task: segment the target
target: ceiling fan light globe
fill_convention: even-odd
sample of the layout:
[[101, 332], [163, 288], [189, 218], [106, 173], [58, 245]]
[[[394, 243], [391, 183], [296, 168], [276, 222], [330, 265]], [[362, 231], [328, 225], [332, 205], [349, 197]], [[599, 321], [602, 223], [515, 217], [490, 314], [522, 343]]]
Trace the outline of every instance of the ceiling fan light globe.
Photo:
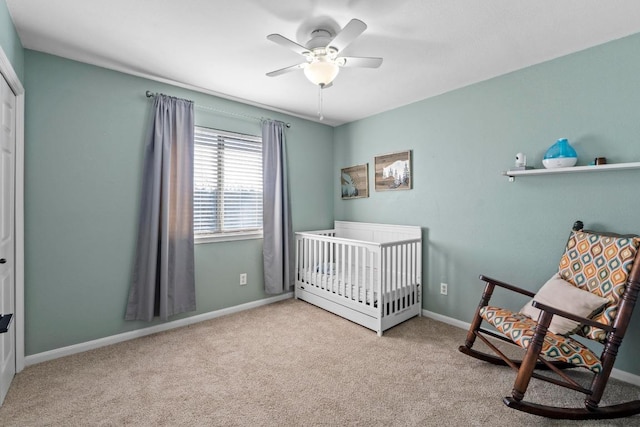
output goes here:
[[304, 74], [313, 84], [320, 85], [327, 85], [333, 81], [339, 72], [339, 66], [333, 62], [318, 61], [307, 64], [304, 68]]

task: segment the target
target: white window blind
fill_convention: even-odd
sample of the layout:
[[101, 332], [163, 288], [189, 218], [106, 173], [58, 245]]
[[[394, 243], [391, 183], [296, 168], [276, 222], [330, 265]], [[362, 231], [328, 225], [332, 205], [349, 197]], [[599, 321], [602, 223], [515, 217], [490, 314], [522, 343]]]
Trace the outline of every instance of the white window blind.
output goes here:
[[200, 127], [195, 127], [194, 162], [194, 234], [196, 238], [201, 237], [240, 234], [252, 234], [261, 233], [262, 227], [263, 197], [262, 172], [262, 146], [261, 137], [234, 133]]

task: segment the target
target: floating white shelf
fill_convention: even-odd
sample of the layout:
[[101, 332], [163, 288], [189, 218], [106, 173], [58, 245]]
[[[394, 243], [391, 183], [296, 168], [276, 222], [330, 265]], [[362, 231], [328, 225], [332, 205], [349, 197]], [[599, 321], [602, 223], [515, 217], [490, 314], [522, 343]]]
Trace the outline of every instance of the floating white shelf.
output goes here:
[[632, 162], [628, 163], [607, 164], [601, 165], [579, 166], [561, 168], [545, 169], [511, 170], [501, 172], [503, 176], [508, 176], [510, 182], [514, 181], [516, 176], [542, 175], [547, 174], [560, 174], [584, 172], [597, 172], [617, 170], [640, 169], [640, 162]]

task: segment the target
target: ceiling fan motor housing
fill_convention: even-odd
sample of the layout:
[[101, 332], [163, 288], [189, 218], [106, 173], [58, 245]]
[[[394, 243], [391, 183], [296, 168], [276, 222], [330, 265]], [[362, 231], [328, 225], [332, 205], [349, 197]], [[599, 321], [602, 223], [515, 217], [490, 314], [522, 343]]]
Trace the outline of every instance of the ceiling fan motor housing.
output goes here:
[[307, 43], [307, 48], [312, 49], [322, 47], [326, 47], [330, 43], [333, 38], [333, 36], [331, 32], [327, 30], [323, 29], [317, 29], [311, 32], [311, 39]]

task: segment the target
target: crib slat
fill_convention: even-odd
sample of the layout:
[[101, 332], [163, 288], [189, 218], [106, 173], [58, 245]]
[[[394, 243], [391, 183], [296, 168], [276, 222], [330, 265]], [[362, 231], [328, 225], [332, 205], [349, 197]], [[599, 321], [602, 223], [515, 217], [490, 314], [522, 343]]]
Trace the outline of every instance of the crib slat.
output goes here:
[[405, 295], [404, 278], [403, 274], [404, 272], [404, 257], [403, 259], [405, 245], [399, 245], [397, 249], [398, 253], [398, 302], [397, 306], [398, 312], [404, 308], [404, 293]]
[[369, 256], [370, 254], [369, 261], [369, 277], [368, 281], [369, 285], [368, 296], [367, 291], [365, 288], [365, 300], [368, 305], [373, 306], [374, 304], [375, 282], [375, 277], [374, 275], [375, 271], [375, 267], [374, 252], [370, 250]]
[[322, 288], [327, 290], [328, 286], [328, 271], [327, 269], [329, 268], [328, 263], [329, 263], [328, 256], [328, 242], [324, 241], [323, 240], [322, 249], [322, 260], [321, 265], [323, 269], [322, 272], [322, 276], [324, 280], [324, 281]]
[[400, 248], [398, 245], [394, 245], [394, 274], [395, 278], [394, 303], [395, 301], [394, 308], [395, 308], [394, 313], [400, 311], [400, 302], [401, 294], [400, 283], [401, 285], [400, 278]]
[[330, 266], [329, 275], [329, 280], [330, 284], [328, 288], [329, 292], [332, 292], [333, 290], [335, 278], [335, 243], [330, 241], [329, 246], [329, 255], [328, 253]]
[[312, 284], [317, 287], [318, 287], [318, 273], [316, 267], [318, 264], [318, 248], [319, 242], [316, 240], [312, 240], [311, 243], [312, 263], [310, 266], [312, 272], [313, 282]]
[[342, 270], [343, 261], [342, 260], [343, 253], [342, 244], [336, 242], [336, 250], [335, 261], [336, 263], [335, 268], [335, 272], [336, 276], [335, 277], [334, 292], [337, 293], [339, 292], [339, 284], [341, 280]]
[[[344, 244], [341, 244], [341, 252], [342, 257], [341, 262], [341, 284], [343, 284], [339, 286], [343, 286], [345, 282], [346, 262], [346, 244], [342, 243]], [[343, 290], [341, 295], [345, 296], [344, 295], [344, 291]]]
[[402, 271], [401, 275], [402, 279], [402, 309], [407, 308], [408, 304], [409, 290], [408, 273], [408, 245], [403, 243], [402, 248]]
[[[304, 241], [305, 251], [304, 255], [306, 260], [305, 263], [305, 282], [309, 283], [308, 282], [311, 278], [311, 272], [309, 267], [310, 263], [310, 255], [311, 257], [310, 249], [310, 245], [311, 243], [309, 239], [305, 238]], [[306, 279], [308, 278], [309, 280]]]
[[359, 259], [360, 264], [359, 273], [359, 277], [357, 281], [357, 296], [358, 301], [362, 302], [366, 302], [366, 291], [365, 287], [366, 279], [366, 272], [367, 262], [366, 253], [367, 251], [365, 247], [360, 248], [361, 253]]
[[414, 262], [413, 258], [414, 254], [414, 244], [409, 244], [407, 252], [408, 252], [407, 257], [407, 270], [409, 289], [409, 299], [408, 304], [411, 305], [415, 303], [414, 297], [415, 291], [414, 267]]
[[318, 241], [315, 249], [316, 259], [314, 266], [314, 271], [316, 272], [317, 280], [317, 284], [320, 289], [324, 288], [323, 287], [323, 281], [324, 277], [321, 273], [322, 253], [322, 249], [323, 241]]
[[361, 276], [362, 278], [360, 286], [359, 297], [362, 303], [367, 304], [367, 281], [368, 277], [369, 261], [368, 256], [369, 250], [363, 247], [362, 262], [362, 272]]
[[380, 291], [380, 295], [378, 297], [378, 302], [380, 314], [382, 316], [384, 316], [385, 294], [385, 277], [384, 273], [385, 269], [384, 267], [386, 262], [386, 252], [384, 246], [380, 251], [380, 260], [378, 264], [380, 268], [378, 272], [378, 276], [380, 281], [379, 287]]
[[313, 241], [308, 239], [307, 239], [305, 243], [306, 249], [306, 271], [308, 282], [312, 282], [312, 275], [313, 271], [311, 266], [313, 261], [312, 256], [313, 256], [312, 251], [312, 247]]
[[360, 278], [361, 266], [362, 262], [361, 260], [362, 252], [362, 248], [358, 247], [354, 247], [354, 273], [353, 282], [351, 287], [352, 291], [352, 299], [358, 302], [359, 296], [359, 288], [360, 284], [359, 282]]
[[322, 259], [322, 251], [323, 241], [317, 241], [316, 252], [317, 260], [315, 265], [314, 266], [314, 272], [315, 270], [317, 275], [318, 281], [318, 287], [323, 290], [323, 282], [324, 276], [322, 273], [321, 265]]
[[417, 287], [418, 283], [418, 269], [417, 258], [418, 254], [417, 249], [417, 244], [413, 243], [412, 246], [412, 254], [411, 258], [412, 266], [412, 292], [413, 298], [412, 303], [418, 303], [418, 291]]
[[353, 261], [353, 253], [354, 247], [349, 245], [348, 250], [348, 262], [347, 267], [348, 271], [345, 283], [345, 296], [350, 299], [351, 299], [351, 286], [349, 285], [352, 279], [353, 275], [352, 267]]
[[388, 254], [387, 267], [386, 267], [388, 278], [388, 284], [387, 282], [388, 289], [387, 294], [388, 298], [387, 305], [387, 315], [393, 313], [393, 254], [392, 247], [387, 247]]
[[385, 282], [385, 314], [389, 316], [391, 308], [391, 303], [390, 299], [391, 295], [391, 263], [392, 261], [391, 256], [391, 252], [389, 246], [384, 250], [386, 251]]
[[377, 254], [376, 266], [377, 270], [375, 274], [377, 283], [376, 291], [378, 292], [377, 299], [378, 311], [381, 317], [383, 314], [384, 296], [384, 281], [383, 274], [384, 252], [384, 248], [380, 248]]
[[358, 288], [358, 300], [366, 304], [366, 288], [367, 266], [367, 249], [363, 246], [361, 257], [361, 272], [360, 276], [361, 278], [358, 283], [359, 283]]
[[303, 247], [304, 243], [304, 238], [300, 239], [296, 239], [296, 251], [297, 255], [302, 254], [302, 256], [296, 256], [296, 281], [303, 281], [304, 279], [303, 273], [304, 253]]
[[393, 280], [392, 287], [393, 285], [392, 298], [393, 298], [392, 311], [394, 314], [398, 309], [398, 280], [397, 276], [398, 272], [397, 246], [393, 245], [391, 251], [392, 249], [392, 263], [391, 272]]
[[390, 250], [388, 247], [384, 249], [386, 254], [385, 259], [385, 264], [384, 268], [385, 278], [385, 288], [384, 293], [385, 301], [385, 308], [384, 306], [385, 315], [389, 315], [390, 303], [390, 294], [391, 290], [390, 283], [390, 267], [391, 257]]

